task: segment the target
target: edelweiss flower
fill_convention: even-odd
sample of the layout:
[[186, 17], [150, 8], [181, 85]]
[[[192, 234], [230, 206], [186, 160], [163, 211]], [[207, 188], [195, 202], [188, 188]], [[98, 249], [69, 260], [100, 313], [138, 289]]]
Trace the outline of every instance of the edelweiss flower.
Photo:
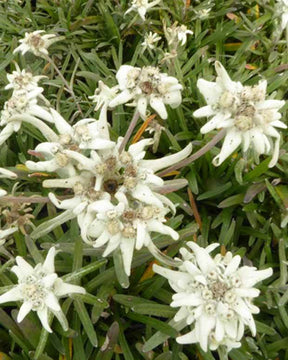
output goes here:
[[130, 8], [126, 11], [124, 15], [125, 15], [131, 12], [132, 11], [137, 11], [140, 17], [145, 21], [145, 17], [147, 10], [148, 10], [158, 4], [161, 0], [155, 0], [150, 3], [149, 4], [148, 0], [132, 0], [132, 3]]
[[22, 71], [17, 63], [15, 63], [16, 69], [16, 71], [13, 71], [12, 74], [7, 74], [7, 78], [9, 82], [9, 84], [5, 86], [5, 89], [12, 89], [15, 91], [23, 91], [32, 92], [32, 95], [35, 90], [35, 95], [37, 96], [43, 92], [43, 88], [38, 86], [38, 82], [42, 79], [47, 77], [45, 76], [33, 76], [31, 72], [29, 72], [24, 69]]
[[145, 34], [144, 40], [141, 45], [143, 46], [143, 51], [147, 49], [147, 48], [153, 50], [158, 41], [161, 40], [161, 36], [160, 36], [156, 33], [152, 33], [150, 30], [150, 32]]
[[193, 9], [196, 14], [198, 19], [203, 20], [209, 17], [209, 14], [212, 9], [213, 8], [209, 8], [207, 9], [201, 9], [197, 10]]
[[278, 1], [276, 5], [276, 10], [277, 14], [281, 15], [281, 29], [283, 30], [286, 28], [288, 28], [288, 0], [276, 0]]
[[166, 184], [161, 178], [155, 175], [156, 171], [178, 162], [187, 157], [192, 149], [191, 144], [180, 152], [159, 159], [151, 160], [144, 160], [145, 152], [144, 148], [152, 143], [151, 139], [144, 139], [130, 146], [127, 151], [118, 152], [123, 139], [119, 138], [112, 148], [104, 150], [91, 151], [90, 157], [73, 150], [65, 150], [65, 155], [69, 158], [74, 160], [79, 175], [61, 179], [50, 179], [43, 182], [43, 187], [58, 188], [68, 188], [73, 190], [74, 198], [59, 201], [53, 193], [48, 194], [50, 199], [56, 207], [70, 212], [72, 216], [77, 217], [82, 239], [89, 244], [97, 247], [107, 245], [103, 255], [106, 256], [119, 247], [122, 253], [126, 274], [129, 275], [134, 248], [139, 249], [146, 245], [151, 252], [155, 249], [150, 236], [151, 231], [169, 235], [174, 239], [178, 239], [178, 234], [172, 229], [164, 225], [166, 212], [175, 211], [173, 203], [157, 191]]
[[11, 98], [5, 102], [4, 107], [1, 113], [0, 126], [5, 126], [0, 135], [0, 145], [4, 142], [10, 137], [13, 132], [18, 132], [20, 128], [23, 121], [27, 121], [27, 114], [29, 118], [29, 122], [33, 122], [34, 117], [34, 125], [41, 131], [46, 131], [41, 128], [41, 121], [39, 121], [39, 118], [49, 122], [53, 122], [53, 118], [47, 108], [43, 106], [38, 105], [38, 101], [37, 97], [40, 95], [43, 90], [42, 88], [36, 88], [33, 90], [28, 92], [24, 90], [14, 91]]
[[187, 35], [189, 34], [193, 35], [193, 31], [187, 29], [187, 26], [184, 25], [178, 26], [176, 21], [172, 26], [167, 28], [164, 25], [164, 29], [169, 46], [170, 45], [174, 44], [174, 47], [177, 47], [179, 42], [182, 46], [187, 42]]
[[25, 38], [18, 41], [21, 43], [13, 52], [14, 54], [18, 52], [21, 52], [23, 56], [26, 52], [32, 52], [34, 55], [39, 56], [48, 55], [48, 47], [53, 44], [53, 43], [62, 39], [64, 38], [62, 37], [58, 37], [54, 34], [42, 34], [46, 32], [43, 30], [38, 30], [31, 33], [25, 33]]
[[86, 292], [84, 288], [79, 286], [73, 285], [63, 282], [55, 272], [54, 266], [55, 248], [51, 247], [43, 264], [39, 263], [34, 268], [21, 257], [17, 255], [16, 260], [17, 265], [12, 267], [11, 271], [15, 273], [18, 279], [18, 284], [6, 293], [0, 296], [0, 304], [15, 301], [22, 301], [23, 303], [20, 309], [16, 321], [21, 322], [31, 310], [36, 312], [43, 326], [48, 332], [52, 332], [48, 322], [48, 316], [50, 311], [57, 317], [63, 328], [66, 332], [68, 329], [68, 325], [67, 320], [59, 304], [58, 299], [61, 297], [74, 293], [85, 294]]
[[[128, 194], [137, 200], [149, 205], [154, 205], [159, 207], [163, 207], [163, 201], [172, 206], [170, 201], [161, 195], [153, 191], [153, 187], [160, 187], [164, 185], [164, 181], [159, 177], [155, 175], [155, 172], [160, 170], [180, 161], [188, 156], [191, 152], [192, 148], [190, 144], [185, 148], [177, 153], [159, 159], [151, 160], [144, 160], [145, 153], [144, 148], [152, 144], [151, 139], [144, 139], [135, 144], [129, 146], [127, 153], [125, 150], [120, 155], [118, 150], [122, 141], [121, 137], [113, 148], [103, 151], [91, 152], [91, 157], [89, 158], [75, 151], [69, 150], [65, 151], [66, 156], [75, 160], [78, 164], [78, 169], [91, 174], [95, 180], [94, 189], [96, 192], [107, 193], [111, 196], [121, 193]], [[48, 187], [58, 187], [58, 180], [62, 185], [62, 180], [53, 179], [44, 181], [43, 186]]]
[[35, 148], [35, 152], [42, 155], [45, 159], [44, 161], [32, 162], [34, 161], [27, 161], [26, 166], [33, 171], [39, 171], [58, 172], [59, 175], [64, 177], [77, 175], [75, 167], [77, 164], [69, 154], [69, 151], [80, 152], [89, 149], [99, 150], [108, 149], [114, 146], [114, 142], [108, 140], [109, 136], [109, 132], [107, 127], [106, 114], [106, 109], [102, 108], [99, 120], [91, 119], [89, 118], [80, 120], [72, 127], [55, 109], [50, 109], [53, 119], [53, 121], [59, 133], [57, 142], [47, 142], [41, 143]]
[[97, 238], [93, 243], [93, 247], [99, 248], [105, 244], [106, 248], [102, 256], [107, 256], [119, 247], [121, 251], [125, 271], [128, 276], [130, 275], [130, 270], [133, 257], [134, 249], [139, 250], [144, 246], [148, 247], [153, 246], [150, 234], [154, 232], [171, 236], [174, 240], [178, 240], [179, 236], [178, 233], [168, 226], [162, 224], [166, 221], [165, 216], [170, 210], [166, 208], [160, 208], [154, 205], [147, 205], [142, 202], [134, 201], [129, 202], [125, 195], [120, 197], [122, 201], [115, 206], [109, 200], [96, 201], [91, 205], [90, 210], [96, 212], [96, 219], [90, 225], [87, 231], [90, 238]]
[[182, 249], [183, 262], [178, 271], [166, 269], [154, 264], [152, 270], [168, 279], [171, 287], [177, 292], [173, 295], [171, 307], [181, 307], [173, 319], [178, 322], [185, 320], [187, 325], [193, 325], [192, 331], [177, 338], [177, 342], [182, 344], [195, 343], [200, 343], [201, 348], [206, 352], [208, 349], [215, 350], [222, 344], [230, 350], [241, 345], [240, 341], [244, 333], [244, 326], [248, 325], [254, 337], [256, 333], [256, 327], [252, 314], [259, 314], [259, 308], [252, 304], [252, 300], [259, 295], [260, 291], [253, 286], [272, 275], [272, 268], [258, 271], [255, 267], [239, 266], [242, 258], [238, 255], [234, 256], [228, 251], [225, 256], [218, 254], [213, 259], [209, 253], [220, 244], [213, 244], [205, 249], [192, 242], [186, 244], [193, 250], [193, 254], [189, 253], [186, 249]]
[[[215, 66], [217, 74], [216, 82], [210, 82], [203, 79], [198, 80], [197, 85], [208, 105], [196, 110], [193, 115], [196, 117], [212, 116], [211, 120], [200, 129], [203, 134], [215, 129], [225, 128], [227, 132], [222, 148], [218, 156], [214, 158], [213, 163], [216, 167], [219, 165], [243, 143], [243, 151], [245, 152], [251, 147], [257, 156], [271, 152], [273, 155], [268, 167], [273, 167], [277, 162], [279, 154], [280, 139], [280, 135], [275, 128], [288, 128], [281, 120], [281, 115], [278, 111], [285, 103], [285, 101], [265, 99], [266, 93], [267, 81], [263, 80], [254, 86], [244, 86], [239, 82], [232, 81], [223, 66], [219, 62], [215, 62]], [[273, 137], [275, 140], [273, 144]]]
[[107, 107], [110, 102], [115, 98], [119, 89], [118, 85], [111, 88], [110, 88], [106, 85], [100, 80], [98, 84], [99, 84], [98, 88], [95, 90], [95, 94], [92, 96], [87, 97], [92, 100], [92, 101], [96, 103], [95, 111], [99, 110], [102, 106]]
[[159, 114], [162, 119], [167, 119], [168, 115], [164, 104], [168, 104], [173, 108], [178, 107], [181, 103], [182, 99], [181, 94], [182, 86], [175, 77], [171, 77], [164, 73], [160, 73], [158, 68], [149, 66], [142, 69], [128, 65], [122, 65], [116, 75], [121, 93], [112, 100], [109, 104], [110, 107], [114, 107], [132, 100], [133, 101], [131, 105], [135, 106], [143, 119], [145, 119], [148, 104]]

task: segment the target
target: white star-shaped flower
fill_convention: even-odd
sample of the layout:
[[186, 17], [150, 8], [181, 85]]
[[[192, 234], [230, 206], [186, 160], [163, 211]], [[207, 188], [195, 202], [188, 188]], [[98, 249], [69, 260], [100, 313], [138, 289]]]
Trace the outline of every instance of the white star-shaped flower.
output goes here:
[[160, 36], [156, 33], [154, 33], [150, 31], [150, 32], [145, 34], [144, 39], [144, 40], [141, 44], [143, 48], [143, 51], [147, 49], [153, 50], [155, 47], [158, 41], [161, 40], [161, 36]]
[[12, 74], [7, 74], [7, 78], [9, 82], [10, 83], [5, 86], [5, 90], [12, 89], [15, 91], [23, 91], [31, 92], [36, 91], [36, 95], [38, 95], [43, 92], [43, 88], [38, 86], [38, 82], [42, 79], [48, 77], [44, 76], [35, 76], [30, 72], [25, 70], [24, 68], [22, 71], [17, 63], [15, 63], [16, 69], [16, 71], [13, 71]]
[[177, 241], [179, 237], [178, 233], [168, 226], [162, 223], [166, 222], [165, 216], [169, 211], [169, 209], [152, 205], [147, 205], [143, 203], [135, 201], [128, 201], [125, 195], [120, 197], [121, 201], [115, 206], [109, 200], [96, 201], [91, 205], [90, 210], [96, 212], [96, 219], [90, 225], [87, 232], [90, 238], [94, 238], [93, 247], [99, 247], [106, 246], [102, 256], [107, 256], [119, 247], [122, 255], [125, 273], [129, 276], [133, 257], [134, 249], [139, 250], [144, 246], [149, 248], [152, 242], [151, 233], [154, 232], [170, 236]]
[[130, 8], [126, 11], [124, 15], [125, 15], [131, 12], [132, 11], [137, 11], [142, 20], [145, 21], [145, 16], [147, 11], [151, 8], [158, 4], [161, 0], [155, 0], [150, 3], [149, 2], [148, 0], [132, 0], [132, 3]]
[[251, 147], [256, 155], [272, 153], [272, 159], [268, 167], [272, 167], [277, 163], [279, 155], [280, 137], [279, 132], [274, 128], [288, 128], [281, 120], [281, 115], [278, 111], [285, 103], [285, 101], [266, 99], [266, 93], [267, 81], [263, 80], [254, 86], [244, 86], [239, 82], [233, 82], [220, 62], [216, 61], [215, 66], [217, 74], [216, 82], [212, 82], [201, 79], [198, 80], [197, 85], [208, 105], [196, 110], [193, 115], [196, 117], [212, 117], [212, 119], [200, 129], [203, 134], [207, 133], [215, 129], [226, 128], [226, 136], [221, 151], [213, 160], [213, 165], [218, 166], [242, 144], [244, 153]]
[[108, 149], [114, 146], [114, 142], [109, 140], [109, 132], [107, 127], [106, 114], [106, 110], [102, 108], [99, 120], [91, 119], [93, 118], [82, 119], [72, 126], [54, 109], [50, 109], [53, 119], [53, 121], [58, 132], [58, 141], [41, 143], [35, 148], [35, 152], [42, 155], [45, 160], [36, 162], [27, 160], [26, 165], [31, 171], [39, 171], [56, 172], [63, 177], [70, 176], [75, 176], [77, 171], [74, 167], [78, 164], [72, 158], [68, 156], [68, 151], [83, 152], [87, 149], [101, 150]]
[[[171, 201], [157, 191], [166, 183], [161, 178], [155, 175], [156, 171], [160, 170], [176, 163], [187, 157], [191, 152], [192, 148], [190, 144], [180, 152], [159, 159], [149, 160], [143, 159], [146, 153], [144, 149], [153, 142], [149, 139], [142, 140], [137, 143], [129, 146], [128, 151], [123, 151], [119, 155], [119, 147], [122, 141], [121, 137], [113, 148], [102, 151], [92, 151], [90, 158], [76, 151], [66, 150], [64, 153], [68, 158], [73, 159], [78, 169], [81, 173], [72, 177], [59, 179], [51, 179], [43, 181], [43, 186], [49, 188], [69, 188], [73, 190], [75, 195], [72, 199], [59, 201], [53, 193], [49, 194], [50, 199], [57, 208], [68, 210], [72, 210], [77, 217], [81, 232], [82, 239], [88, 243], [93, 243], [87, 235], [89, 225], [96, 219], [97, 213], [94, 208], [94, 202], [100, 200], [111, 200], [112, 198], [113, 203], [121, 201], [125, 203], [127, 200], [119, 200], [125, 198], [129, 198], [129, 203], [134, 204], [135, 201], [143, 204], [157, 207], [161, 209], [169, 208], [175, 212], [175, 207]], [[31, 169], [31, 163], [26, 163]]]
[[193, 35], [193, 31], [187, 29], [187, 26], [183, 25], [177, 26], [177, 22], [176, 22], [170, 27], [166, 28], [164, 25], [164, 29], [169, 46], [170, 45], [174, 44], [176, 48], [179, 43], [183, 46], [187, 41], [187, 35]]
[[181, 94], [182, 86], [176, 78], [160, 72], [158, 68], [149, 66], [147, 67], [139, 68], [128, 65], [122, 65], [119, 69], [116, 75], [119, 84], [120, 94], [115, 97], [108, 105], [112, 107], [132, 101], [131, 105], [135, 106], [144, 120], [146, 118], [147, 106], [150, 105], [159, 115], [163, 119], [167, 119], [168, 115], [165, 105], [167, 104], [174, 108], [178, 107], [181, 104], [182, 100]]
[[0, 126], [4, 126], [0, 134], [0, 145], [8, 139], [14, 132], [18, 132], [21, 127], [23, 121], [27, 121], [27, 117], [29, 118], [29, 122], [31, 123], [41, 131], [46, 131], [42, 128], [46, 126], [39, 119], [44, 120], [49, 122], [53, 122], [53, 118], [47, 107], [42, 105], [38, 105], [38, 99], [42, 92], [44, 88], [37, 87], [30, 91], [22, 90], [14, 91], [10, 99], [4, 103], [4, 107], [1, 113], [0, 122]]
[[272, 268], [258, 271], [255, 267], [239, 266], [242, 258], [238, 255], [234, 256], [228, 251], [225, 256], [218, 254], [214, 258], [208, 253], [220, 244], [213, 244], [205, 249], [192, 242], [186, 244], [192, 249], [193, 255], [185, 249], [181, 250], [183, 261], [178, 271], [167, 269], [153, 264], [153, 270], [168, 279], [170, 285], [176, 293], [172, 298], [171, 307], [181, 307], [173, 319], [177, 322], [185, 321], [187, 325], [192, 325], [192, 330], [186, 334], [177, 338], [177, 342], [183, 344], [198, 343], [205, 352], [209, 349], [214, 351], [221, 345], [226, 346], [228, 351], [235, 347], [239, 347], [245, 325], [249, 327], [254, 337], [257, 333], [253, 315], [259, 313], [259, 308], [253, 305], [253, 299], [259, 295], [260, 291], [253, 286], [272, 275]]
[[53, 34], [42, 34], [46, 32], [43, 30], [39, 30], [29, 33], [27, 33], [26, 31], [24, 39], [20, 39], [19, 41], [21, 44], [15, 49], [13, 53], [21, 52], [23, 56], [26, 52], [32, 52], [34, 55], [39, 56], [44, 56], [48, 55], [48, 50], [49, 46], [53, 44], [55, 42], [63, 39], [63, 37], [57, 37], [57, 35]]
[[[105, 192], [112, 196], [119, 193], [128, 194], [137, 200], [149, 205], [154, 205], [159, 207], [163, 207], [163, 200], [172, 207], [172, 203], [165, 197], [152, 190], [158, 188], [164, 185], [164, 181], [159, 177], [155, 175], [155, 172], [179, 162], [187, 157], [191, 153], [192, 147], [190, 144], [180, 152], [158, 159], [148, 160], [143, 159], [146, 153], [145, 148], [153, 143], [153, 139], [145, 139], [129, 146], [128, 151], [123, 151], [120, 155], [118, 150], [122, 142], [122, 138], [120, 138], [113, 148], [102, 151], [92, 152], [90, 158], [76, 151], [66, 150], [64, 153], [67, 157], [73, 159], [78, 165], [78, 169], [91, 174], [95, 179], [95, 184], [91, 184], [96, 192]], [[58, 187], [58, 179], [52, 179], [50, 180], [45, 180], [43, 184], [46, 187]], [[30, 163], [27, 165], [31, 168]]]
[[97, 89], [95, 90], [95, 94], [91, 96], [87, 97], [90, 99], [94, 102], [96, 103], [95, 111], [96, 111], [103, 107], [107, 107], [110, 102], [115, 98], [117, 94], [119, 89], [118, 85], [111, 88], [110, 88], [106, 85], [100, 80], [98, 84], [99, 84]]
[[65, 331], [68, 330], [68, 325], [67, 320], [60, 306], [58, 299], [73, 293], [86, 294], [86, 290], [82, 287], [66, 283], [55, 273], [54, 262], [55, 252], [55, 248], [51, 247], [43, 264], [39, 263], [34, 268], [20, 256], [15, 257], [17, 265], [12, 267], [11, 271], [15, 273], [18, 279], [18, 284], [13, 287], [12, 289], [0, 296], [0, 303], [2, 304], [8, 302], [21, 301], [22, 303], [16, 321], [21, 322], [31, 310], [36, 312], [43, 326], [48, 332], [52, 332], [48, 320], [49, 312], [52, 312], [58, 319]]

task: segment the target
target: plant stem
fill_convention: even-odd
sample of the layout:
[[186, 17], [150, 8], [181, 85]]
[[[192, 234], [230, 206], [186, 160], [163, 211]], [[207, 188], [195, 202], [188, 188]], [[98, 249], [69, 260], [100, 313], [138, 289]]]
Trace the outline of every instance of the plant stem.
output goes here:
[[[49, 203], [52, 201], [48, 198], [50, 197], [32, 196], [15, 196], [8, 195], [0, 197], [0, 206], [4, 204], [11, 203], [30, 203], [28, 204], [35, 203]], [[71, 198], [71, 195], [66, 195], [64, 196], [59, 196], [58, 198], [61, 200], [63, 200]]]
[[224, 347], [220, 346], [218, 349], [218, 353], [219, 357], [220, 360], [229, 360], [228, 355], [227, 349]]
[[130, 123], [129, 127], [127, 131], [119, 148], [119, 153], [121, 153], [124, 149], [130, 138], [137, 123], [140, 116], [139, 112], [136, 110]]
[[226, 129], [222, 129], [219, 133], [212, 138], [208, 143], [195, 153], [193, 154], [189, 157], [170, 167], [156, 174], [158, 176], [163, 176], [171, 172], [190, 164], [191, 163], [202, 156], [212, 148], [224, 137], [226, 133]]
[[46, 59], [53, 67], [63, 82], [67, 89], [67, 90], [71, 95], [78, 109], [79, 113], [83, 116], [84, 116], [81, 108], [78, 102], [74, 92], [73, 90], [56, 65], [52, 58], [49, 57], [49, 55], [46, 55]]

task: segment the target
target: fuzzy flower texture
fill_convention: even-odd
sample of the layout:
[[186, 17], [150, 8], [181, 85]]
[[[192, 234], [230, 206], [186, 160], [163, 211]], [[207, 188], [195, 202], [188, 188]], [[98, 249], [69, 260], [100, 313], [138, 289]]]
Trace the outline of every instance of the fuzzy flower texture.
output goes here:
[[66, 188], [75, 194], [69, 199], [60, 200], [50, 191], [49, 198], [57, 208], [64, 210], [63, 219], [77, 218], [83, 240], [94, 247], [103, 249], [103, 256], [107, 256], [119, 250], [123, 259], [124, 271], [129, 277], [134, 250], [139, 250], [143, 247], [147, 247], [154, 256], [158, 254], [158, 248], [153, 243], [153, 233], [158, 233], [171, 236], [176, 241], [179, 237], [178, 233], [165, 224], [167, 215], [170, 211], [175, 212], [175, 206], [168, 198], [161, 194], [161, 190], [165, 185], [165, 181], [159, 177], [155, 173], [184, 159], [192, 152], [191, 144], [179, 152], [157, 159], [144, 159], [147, 147], [153, 145], [153, 139], [143, 139], [125, 149], [121, 147], [124, 138], [119, 137], [116, 143], [110, 140], [107, 118], [107, 107], [111, 105], [111, 99], [117, 100], [118, 87], [110, 89], [104, 84], [100, 82], [100, 88], [93, 97], [97, 109], [101, 108], [99, 120], [91, 119], [82, 119], [72, 126], [54, 109], [50, 108], [50, 112], [57, 131], [54, 135], [55, 140], [38, 144], [34, 151], [35, 155], [42, 159], [38, 161], [27, 161], [26, 166], [32, 171], [43, 171], [57, 174], [59, 178], [45, 179], [42, 185], [47, 188]]
[[174, 318], [176, 322], [182, 322], [187, 325], [193, 325], [192, 331], [177, 338], [177, 342], [182, 344], [195, 343], [200, 343], [201, 348], [206, 352], [208, 348], [215, 351], [219, 346], [226, 346], [228, 351], [241, 346], [240, 341], [244, 333], [245, 324], [249, 327], [253, 336], [256, 336], [256, 327], [252, 314], [259, 314], [259, 308], [254, 305], [252, 301], [261, 292], [253, 286], [272, 275], [272, 268], [258, 271], [255, 267], [244, 266], [239, 267], [242, 258], [238, 255], [233, 257], [230, 251], [224, 256], [218, 254], [213, 259], [210, 254], [219, 244], [211, 244], [205, 250], [192, 241], [187, 243], [193, 253], [184, 248], [180, 249], [183, 261], [179, 267], [179, 271], [170, 270], [157, 265], [153, 265], [153, 270], [169, 280], [170, 285], [176, 293], [172, 298], [171, 307], [180, 307]]
[[158, 4], [161, 0], [155, 0], [149, 3], [149, 1], [147, 0], [132, 0], [132, 2], [131, 6], [125, 13], [125, 15], [133, 11], [137, 11], [142, 20], [145, 21], [145, 17], [147, 10], [148, 10]]
[[48, 54], [48, 49], [50, 45], [51, 45], [55, 42], [60, 40], [64, 38], [62, 37], [58, 37], [54, 34], [45, 34], [45, 30], [36, 30], [36, 31], [29, 33], [25, 33], [25, 35], [24, 39], [20, 39], [20, 43], [21, 43], [14, 51], [14, 53], [21, 52], [23, 56], [26, 52], [31, 52], [36, 56], [41, 56], [39, 57], [47, 56]]
[[52, 312], [57, 318], [65, 331], [69, 330], [67, 320], [59, 304], [58, 298], [74, 293], [84, 294], [87, 292], [82, 287], [66, 283], [55, 273], [54, 262], [55, 252], [55, 248], [51, 247], [43, 264], [39, 263], [34, 268], [20, 256], [15, 257], [17, 265], [12, 267], [11, 271], [15, 273], [18, 279], [18, 284], [6, 293], [0, 296], [0, 304], [8, 302], [21, 301], [22, 303], [16, 321], [21, 322], [31, 310], [36, 312], [43, 326], [48, 332], [52, 332], [49, 323], [49, 313]]
[[275, 166], [278, 160], [280, 143], [280, 133], [274, 128], [280, 128], [284, 129], [288, 127], [281, 121], [281, 114], [277, 111], [284, 106], [285, 101], [279, 100], [266, 99], [267, 80], [261, 80], [256, 86], [244, 86], [239, 82], [232, 81], [221, 63], [215, 61], [215, 67], [217, 74], [216, 82], [212, 82], [201, 79], [198, 80], [197, 85], [208, 105], [199, 109], [194, 112], [194, 117], [211, 117], [213, 118], [200, 129], [203, 134], [207, 133], [215, 129], [226, 128], [226, 136], [221, 151], [213, 160], [213, 164], [216, 166], [220, 165], [226, 159], [242, 144], [244, 154], [250, 147], [254, 152], [256, 159], [259, 155], [272, 153], [272, 158], [269, 164], [269, 168]]
[[168, 115], [165, 105], [169, 105], [173, 108], [177, 107], [181, 104], [182, 100], [181, 94], [182, 86], [175, 77], [169, 76], [165, 73], [161, 73], [157, 67], [148, 66], [141, 68], [135, 67], [128, 65], [122, 65], [119, 69], [116, 75], [119, 84], [119, 88], [121, 92], [110, 101], [109, 107], [113, 108], [119, 105], [132, 101], [128, 105], [135, 106], [144, 121], [146, 118], [147, 108], [149, 104], [158, 114], [162, 119], [167, 119]]

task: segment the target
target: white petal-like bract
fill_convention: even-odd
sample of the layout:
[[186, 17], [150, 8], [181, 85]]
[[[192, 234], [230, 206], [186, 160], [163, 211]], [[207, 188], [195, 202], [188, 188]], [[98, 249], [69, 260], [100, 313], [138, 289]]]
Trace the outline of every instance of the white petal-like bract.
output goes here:
[[239, 255], [234, 256], [228, 251], [225, 256], [218, 254], [213, 258], [210, 253], [217, 244], [203, 248], [191, 241], [186, 244], [194, 251], [191, 255], [185, 248], [180, 249], [183, 259], [178, 271], [166, 269], [158, 265], [153, 265], [153, 271], [168, 279], [171, 286], [176, 292], [173, 296], [171, 306], [180, 308], [174, 319], [176, 322], [186, 320], [187, 325], [192, 325], [191, 331], [184, 335], [177, 338], [177, 342], [181, 344], [198, 343], [204, 351], [215, 350], [220, 346], [225, 346], [229, 351], [240, 346], [240, 341], [244, 331], [244, 325], [248, 326], [253, 336], [257, 335], [253, 315], [259, 312], [258, 308], [252, 304], [252, 300], [259, 295], [260, 291], [252, 286], [272, 275], [272, 268], [258, 271], [255, 267], [239, 267], [241, 259]]
[[52, 331], [48, 322], [48, 315], [50, 311], [58, 317], [61, 312], [61, 318], [65, 318], [65, 316], [61, 309], [58, 299], [63, 296], [66, 296], [73, 293], [85, 294], [86, 292], [84, 288], [63, 282], [54, 271], [54, 259], [56, 252], [53, 246], [48, 252], [47, 256], [43, 264], [39, 263], [34, 268], [20, 256], [15, 257], [17, 265], [13, 266], [12, 270], [18, 278], [18, 284], [13, 287], [12, 289], [0, 296], [0, 304], [8, 302], [18, 301], [23, 302], [17, 317], [18, 322], [22, 321], [30, 311], [35, 311], [37, 314], [43, 326], [48, 332], [53, 332]]
[[216, 166], [221, 165], [242, 143], [244, 153], [251, 149], [257, 158], [262, 154], [272, 154], [272, 158], [269, 164], [269, 168], [275, 166], [279, 156], [280, 136], [279, 132], [274, 128], [287, 128], [286, 124], [280, 121], [281, 116], [279, 112], [280, 108], [284, 106], [286, 101], [265, 99], [267, 83], [265, 80], [261, 80], [257, 85], [251, 86], [244, 86], [239, 82], [232, 81], [221, 63], [216, 61], [215, 66], [217, 74], [216, 82], [209, 82], [203, 79], [198, 80], [197, 85], [208, 105], [199, 109], [194, 112], [194, 117], [201, 117], [205, 116], [212, 117], [200, 130], [204, 134], [215, 129], [226, 128], [226, 136], [220, 153], [214, 158], [213, 163]]

